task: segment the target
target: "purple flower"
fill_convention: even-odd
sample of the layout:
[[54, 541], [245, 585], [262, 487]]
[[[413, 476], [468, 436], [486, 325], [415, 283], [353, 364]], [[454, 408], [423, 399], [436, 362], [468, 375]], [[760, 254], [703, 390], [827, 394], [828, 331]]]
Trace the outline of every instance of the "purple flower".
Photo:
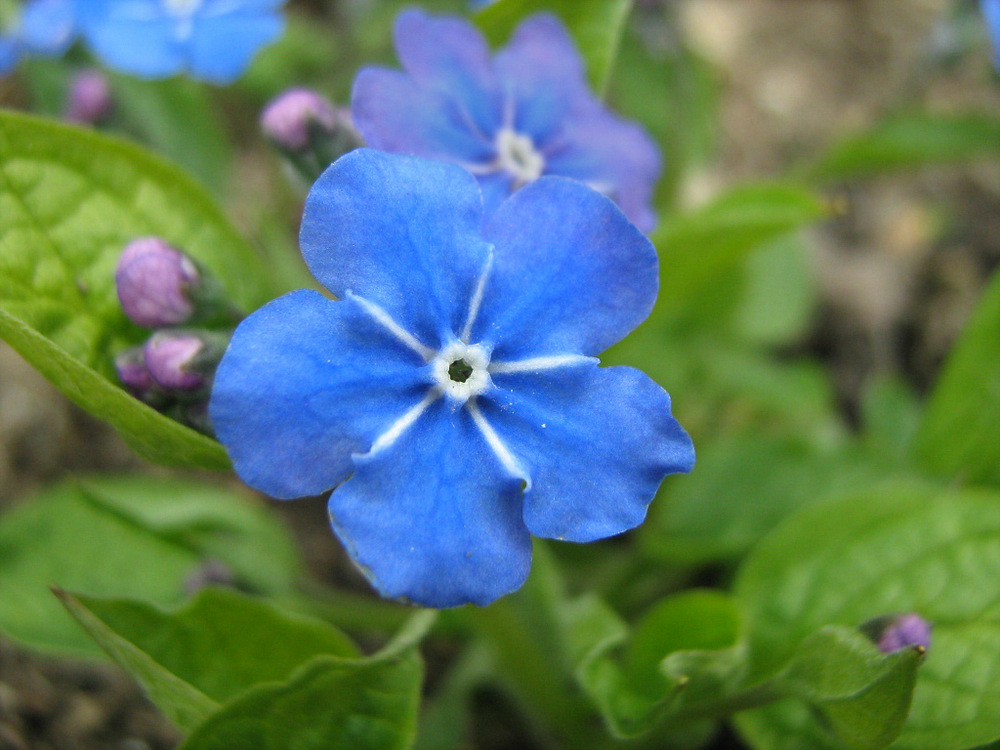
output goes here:
[[292, 498], [330, 491], [329, 510], [334, 532], [383, 594], [435, 607], [488, 603], [522, 585], [530, 567], [531, 535], [584, 542], [619, 534], [640, 524], [663, 476], [690, 470], [694, 457], [691, 441], [671, 414], [669, 395], [643, 373], [627, 367], [599, 368], [595, 355], [622, 338], [650, 313], [658, 285], [657, 257], [651, 244], [610, 200], [572, 180], [545, 176], [512, 196], [484, 223], [481, 193], [473, 176], [452, 164], [361, 149], [342, 157], [316, 182], [307, 198], [300, 236], [304, 257], [314, 275], [339, 301], [305, 290], [289, 293], [250, 315], [239, 326], [217, 372], [210, 403], [211, 420], [244, 482], [277, 498]]
[[916, 613], [908, 613], [889, 618], [883, 622], [883, 629], [877, 640], [877, 646], [883, 653], [890, 653], [904, 648], [915, 647], [923, 649], [929, 648], [931, 639], [931, 627], [929, 623]]
[[536, 15], [522, 22], [506, 47], [492, 57], [484, 37], [471, 25], [457, 18], [432, 18], [417, 10], [401, 13], [395, 25], [395, 45], [405, 73], [375, 67], [361, 70], [354, 83], [352, 106], [354, 122], [369, 146], [392, 152], [418, 155], [458, 163], [476, 175], [483, 191], [487, 217], [512, 192], [544, 175], [558, 175], [580, 180], [615, 200], [638, 227], [647, 232], [655, 222], [649, 199], [660, 170], [658, 149], [639, 126], [611, 114], [591, 93], [585, 81], [583, 65], [563, 25], [552, 15]]

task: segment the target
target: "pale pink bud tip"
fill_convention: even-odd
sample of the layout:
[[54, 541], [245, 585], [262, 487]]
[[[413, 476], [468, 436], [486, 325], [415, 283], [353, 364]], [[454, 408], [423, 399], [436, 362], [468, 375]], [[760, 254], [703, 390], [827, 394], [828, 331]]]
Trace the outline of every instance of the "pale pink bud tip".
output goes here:
[[310, 144], [313, 129], [332, 134], [337, 126], [337, 115], [332, 105], [325, 97], [314, 91], [302, 88], [294, 88], [286, 91], [275, 98], [265, 108], [261, 116], [261, 128], [265, 135], [280, 147], [290, 151], [300, 151], [306, 149]]

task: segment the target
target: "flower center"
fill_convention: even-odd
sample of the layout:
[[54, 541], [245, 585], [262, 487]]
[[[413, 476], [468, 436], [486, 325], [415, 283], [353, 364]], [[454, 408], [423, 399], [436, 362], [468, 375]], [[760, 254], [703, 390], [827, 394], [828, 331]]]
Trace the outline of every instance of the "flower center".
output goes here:
[[542, 175], [545, 167], [545, 161], [543, 157], [535, 147], [532, 139], [528, 136], [519, 134], [508, 128], [503, 128], [497, 134], [496, 140], [497, 160], [500, 167], [505, 170], [515, 178], [516, 189], [537, 179]]
[[489, 362], [489, 353], [479, 345], [468, 345], [461, 342], [454, 342], [437, 354], [432, 363], [433, 371], [437, 387], [446, 395], [461, 403], [484, 392], [491, 383], [487, 370]]

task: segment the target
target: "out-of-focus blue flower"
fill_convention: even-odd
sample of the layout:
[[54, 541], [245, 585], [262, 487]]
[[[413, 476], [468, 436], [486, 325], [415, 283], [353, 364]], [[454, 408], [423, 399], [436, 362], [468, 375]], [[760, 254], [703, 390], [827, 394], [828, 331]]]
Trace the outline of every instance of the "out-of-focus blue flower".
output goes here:
[[591, 94], [584, 76], [582, 62], [563, 25], [552, 15], [536, 15], [522, 22], [505, 48], [492, 57], [485, 39], [472, 25], [458, 18], [433, 18], [417, 10], [402, 12], [395, 25], [395, 45], [405, 73], [376, 67], [360, 70], [353, 87], [352, 110], [355, 124], [369, 146], [387, 151], [412, 154], [459, 163], [479, 178], [488, 215], [512, 192], [543, 175], [560, 175], [580, 180], [615, 200], [634, 223], [646, 232], [654, 225], [649, 196], [661, 169], [658, 149], [638, 125], [613, 115]]
[[75, 6], [73, 0], [29, 0], [23, 4], [19, 16], [12, 26], [0, 35], [0, 76], [13, 69], [22, 55], [26, 53], [48, 56], [58, 56], [64, 53], [75, 37]]
[[121, 71], [149, 78], [163, 78], [187, 71], [194, 77], [221, 84], [232, 82], [244, 71], [257, 51], [280, 35], [284, 25], [280, 10], [285, 0], [87, 0], [79, 4], [80, 24], [91, 48], [108, 66]]
[[993, 46], [994, 54], [994, 63], [999, 70], [1000, 68], [1000, 0], [980, 0], [980, 4], [986, 23]]
[[333, 529], [382, 594], [436, 607], [488, 603], [520, 586], [530, 568], [531, 534], [583, 543], [618, 534], [639, 525], [664, 475], [691, 470], [694, 456], [690, 439], [671, 414], [669, 395], [643, 373], [627, 367], [599, 368], [595, 355], [622, 338], [650, 313], [658, 285], [657, 257], [651, 244], [611, 201], [574, 180], [546, 176], [513, 195], [485, 222], [478, 183], [466, 170], [441, 162], [362, 149], [346, 154], [320, 177], [307, 198], [301, 230], [302, 253], [314, 276], [341, 301], [307, 290], [289, 293], [250, 315], [238, 328], [217, 372], [209, 410], [218, 436], [245, 482], [279, 499], [315, 495], [336, 487], [328, 502]]

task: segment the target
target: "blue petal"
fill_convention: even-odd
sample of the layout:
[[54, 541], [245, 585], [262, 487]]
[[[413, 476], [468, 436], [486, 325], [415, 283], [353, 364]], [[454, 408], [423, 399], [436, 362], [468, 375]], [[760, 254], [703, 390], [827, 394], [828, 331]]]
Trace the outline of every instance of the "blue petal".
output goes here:
[[483, 414], [531, 478], [524, 499], [524, 521], [533, 535], [584, 543], [618, 534], [640, 525], [664, 475], [690, 471], [695, 460], [691, 440], [671, 414], [669, 395], [642, 372], [627, 367], [599, 368], [593, 362], [538, 371], [493, 376], [498, 395], [480, 400]]
[[284, 28], [284, 20], [279, 14], [244, 11], [216, 16], [205, 14], [195, 18], [190, 44], [190, 69], [193, 75], [212, 82], [222, 84], [232, 82], [247, 68], [256, 52], [279, 36]]
[[70, 45], [74, 36], [75, 26], [74, 9], [71, 0], [33, 0], [24, 4], [21, 14], [19, 36], [26, 49], [31, 52], [48, 55], [61, 55]]
[[217, 435], [231, 456], [237, 473], [246, 483], [270, 495], [284, 499], [319, 494], [342, 482], [352, 470], [351, 453], [368, 450], [375, 438], [424, 396], [429, 380], [423, 360], [370, 318], [355, 301], [332, 302], [316, 292], [303, 290], [283, 296], [250, 315], [240, 324], [216, 373], [209, 411]]
[[995, 66], [1000, 67], [1000, 0], [981, 0], [981, 9], [985, 18], [988, 32], [990, 36], [994, 52], [993, 57]]
[[485, 605], [521, 586], [529, 571], [531, 551], [530, 537], [521, 518], [521, 479], [508, 475], [489, 449], [465, 408], [454, 411], [446, 399], [440, 397], [390, 446], [372, 455], [356, 457], [357, 472], [331, 495], [328, 506], [335, 531], [384, 596], [405, 598], [426, 606], [442, 608], [471, 603]]
[[81, 24], [89, 45], [96, 55], [108, 66], [120, 71], [150, 78], [167, 77], [181, 72], [186, 64], [186, 46], [176, 39], [175, 22], [166, 16], [159, 2], [136, 0], [126, 3], [116, 3], [111, 0], [91, 0], [92, 4], [82, 3]]
[[652, 245], [609, 199], [570, 179], [543, 177], [512, 195], [497, 211], [484, 229], [484, 237], [495, 245], [495, 261], [472, 339], [495, 345], [494, 359], [514, 360], [547, 355], [576, 354], [595, 355], [621, 339], [650, 313], [658, 287], [657, 256]]
[[581, 59], [563, 24], [554, 15], [538, 14], [523, 21], [515, 31], [509, 43], [496, 57], [496, 68], [507, 96], [513, 96], [514, 118], [513, 127], [517, 132], [530, 135], [536, 144], [542, 145], [558, 127], [579, 100], [593, 101], [586, 83]]
[[498, 87], [489, 48], [483, 36], [470, 23], [458, 18], [434, 18], [418, 10], [408, 10], [400, 14], [396, 21], [394, 32], [395, 45], [402, 65], [421, 88], [437, 91], [452, 97], [467, 114], [471, 125], [483, 135], [491, 138], [500, 125], [502, 97]]
[[427, 346], [438, 348], [462, 329], [475, 288], [488, 259], [491, 248], [480, 238], [481, 198], [476, 180], [461, 167], [415, 157], [398, 156], [361, 148], [342, 157], [321, 176], [307, 196], [299, 239], [305, 261], [318, 280], [340, 298], [349, 290], [384, 309], [395, 322]]
[[358, 73], [353, 86], [351, 106], [353, 122], [370, 147], [395, 153], [403, 153], [468, 164], [488, 162], [494, 157], [493, 141], [477, 136], [451, 98], [433, 90], [419, 88], [408, 74], [379, 68], [364, 68]]
[[546, 159], [546, 173], [570, 177], [586, 183], [615, 200], [632, 222], [643, 231], [650, 231], [656, 222], [650, 204], [652, 192], [661, 170], [661, 162], [658, 148], [643, 129], [637, 124], [621, 119], [595, 104], [591, 107], [584, 107], [565, 119], [561, 132], [543, 148]]
[[501, 171], [477, 177], [483, 195], [484, 219], [489, 219], [506, 199], [514, 192], [513, 183], [513, 177], [505, 171]]
[[0, 75], [5, 75], [15, 68], [20, 56], [20, 50], [19, 46], [13, 39], [5, 37], [0, 37]]

